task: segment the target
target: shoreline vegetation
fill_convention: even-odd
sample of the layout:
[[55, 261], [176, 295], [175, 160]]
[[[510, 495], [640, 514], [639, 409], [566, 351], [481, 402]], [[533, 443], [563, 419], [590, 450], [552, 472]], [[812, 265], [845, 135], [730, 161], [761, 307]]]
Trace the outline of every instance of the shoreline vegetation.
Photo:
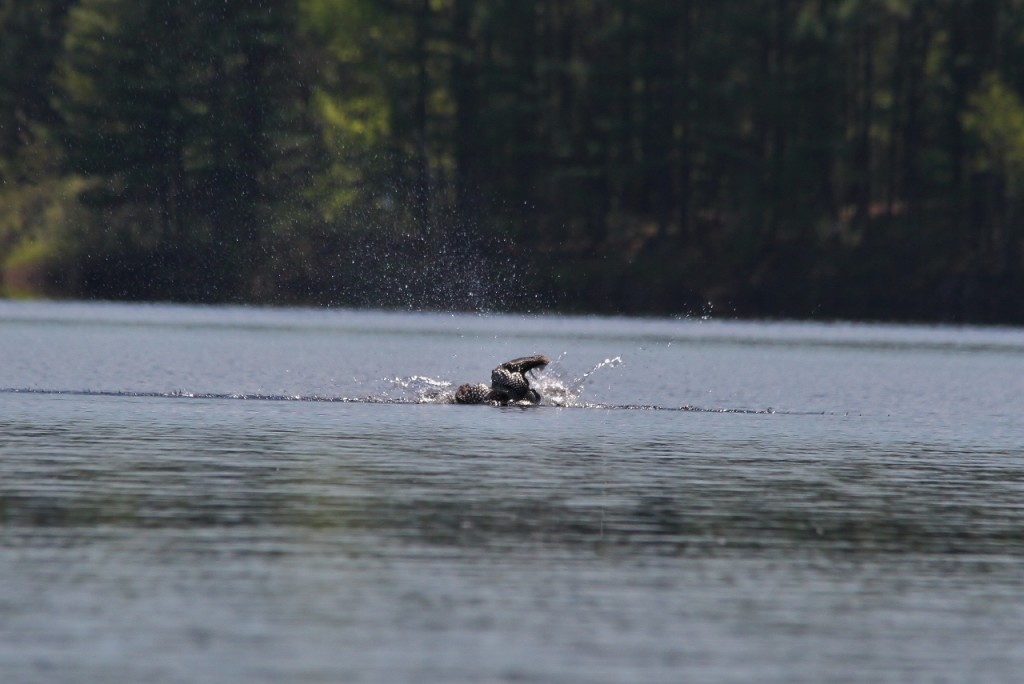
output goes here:
[[742, 0], [726, 3], [673, 0], [268, 0], [257, 2], [123, 0], [13, 0], [0, 6], [0, 296], [449, 310], [1024, 324], [1024, 3], [1019, 0]]

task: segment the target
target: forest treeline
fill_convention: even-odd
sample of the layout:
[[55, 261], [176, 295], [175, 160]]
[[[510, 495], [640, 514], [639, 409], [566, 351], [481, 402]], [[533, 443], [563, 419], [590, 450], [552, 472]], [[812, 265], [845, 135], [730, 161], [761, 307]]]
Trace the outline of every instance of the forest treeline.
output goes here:
[[929, 320], [1024, 323], [1024, 0], [184, 0], [4, 0], [0, 5], [0, 275], [4, 295], [460, 309]]

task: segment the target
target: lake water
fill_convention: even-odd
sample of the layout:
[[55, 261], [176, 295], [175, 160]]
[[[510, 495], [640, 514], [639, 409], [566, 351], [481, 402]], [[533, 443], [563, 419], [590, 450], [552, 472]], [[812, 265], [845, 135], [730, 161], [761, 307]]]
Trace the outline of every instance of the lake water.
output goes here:
[[[1024, 330], [433, 314], [96, 304], [0, 302], [0, 671], [6, 683], [487, 682], [1017, 682], [1024, 675]], [[445, 404], [460, 382], [488, 382], [490, 369], [507, 358], [543, 352], [554, 361], [537, 379], [547, 404], [529, 409]]]

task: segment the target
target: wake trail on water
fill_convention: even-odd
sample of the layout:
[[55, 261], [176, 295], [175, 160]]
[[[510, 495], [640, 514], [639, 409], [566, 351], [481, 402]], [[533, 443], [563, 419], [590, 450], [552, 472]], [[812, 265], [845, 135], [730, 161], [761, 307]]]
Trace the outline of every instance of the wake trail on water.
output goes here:
[[[457, 384], [447, 380], [420, 375], [406, 377], [384, 378], [389, 388], [378, 393], [361, 396], [338, 396], [318, 393], [300, 394], [233, 392], [150, 391], [28, 388], [0, 388], [0, 394], [51, 395], [169, 399], [226, 400], [340, 403], [353, 404], [453, 404]], [[669, 406], [650, 404], [611, 404], [586, 401], [582, 398], [587, 382], [598, 372], [623, 365], [622, 357], [606, 358], [578, 377], [563, 378], [557, 370], [564, 354], [543, 370], [534, 372], [531, 381], [543, 398], [539, 405], [528, 407], [517, 406], [508, 408], [543, 408], [662, 411], [751, 414], [776, 414], [775, 409], [725, 408], [709, 408], [689, 405]]]
[[[455, 404], [442, 396], [429, 395], [419, 398], [368, 395], [361, 397], [335, 396], [312, 394], [307, 395], [301, 394], [292, 395], [280, 394], [198, 392], [176, 391], [164, 392], [76, 389], [21, 388], [0, 388], [0, 394], [53, 395], [88, 397], [150, 398], [155, 399], [233, 400], [275, 402], [310, 402], [352, 404], [391, 404], [395, 405], [436, 404]], [[535, 406], [512, 406], [495, 408], [516, 409], [541, 409], [545, 408], [613, 410], [664, 411], [716, 413], [757, 414], [793, 413], [777, 411], [771, 408], [763, 409], [729, 408], [712, 408], [684, 405], [678, 407], [649, 404], [611, 404], [590, 402], [568, 403], [543, 402]], [[813, 412], [816, 416], [822, 412]]]

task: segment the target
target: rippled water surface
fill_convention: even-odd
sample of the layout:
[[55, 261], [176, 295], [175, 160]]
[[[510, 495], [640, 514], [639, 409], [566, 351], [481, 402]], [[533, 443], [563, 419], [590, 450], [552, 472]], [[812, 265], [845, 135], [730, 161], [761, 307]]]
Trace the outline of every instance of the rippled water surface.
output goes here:
[[[1022, 330], [380, 313], [369, 312], [0, 302], [0, 668], [4, 682], [1017, 682], [1024, 676], [1024, 336]], [[546, 405], [527, 409], [447, 404], [461, 382], [485, 382], [501, 360], [541, 352], [554, 362], [536, 378]]]

